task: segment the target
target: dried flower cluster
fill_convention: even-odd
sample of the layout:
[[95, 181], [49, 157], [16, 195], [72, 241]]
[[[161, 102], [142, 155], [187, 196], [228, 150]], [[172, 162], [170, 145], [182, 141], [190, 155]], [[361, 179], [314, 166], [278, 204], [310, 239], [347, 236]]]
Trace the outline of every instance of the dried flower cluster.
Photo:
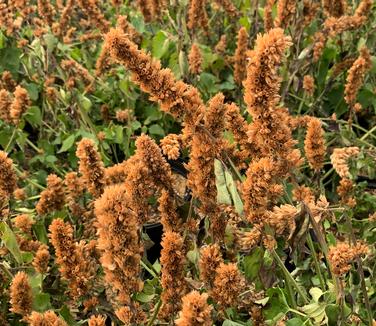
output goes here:
[[335, 246], [329, 247], [328, 257], [333, 273], [338, 276], [341, 276], [347, 273], [351, 268], [351, 264], [354, 260], [363, 255], [367, 254], [369, 250], [366, 244], [358, 243], [354, 246], [344, 242], [340, 242]]
[[10, 297], [11, 311], [25, 317], [31, 312], [32, 308], [32, 291], [27, 274], [24, 272], [18, 272], [14, 277], [11, 284], [10, 289]]
[[350, 173], [349, 168], [348, 161], [351, 157], [356, 156], [359, 154], [359, 148], [357, 147], [347, 147], [343, 148], [335, 148], [330, 158], [331, 158], [331, 162], [335, 170], [341, 178], [350, 178]]
[[313, 77], [309, 75], [305, 75], [303, 79], [303, 88], [305, 91], [309, 96], [313, 96], [315, 88], [315, 83]]
[[208, 24], [208, 19], [206, 10], [205, 5], [206, 7], [206, 0], [190, 0], [189, 8], [188, 13], [188, 20], [187, 27], [192, 30], [197, 29], [195, 28], [201, 27], [202, 29], [206, 29]]
[[39, 215], [42, 215], [50, 213], [56, 210], [61, 210], [65, 203], [63, 180], [54, 174], [50, 174], [47, 178], [47, 188], [41, 192], [40, 198], [36, 206], [36, 210]]
[[49, 325], [58, 326], [66, 326], [68, 325], [64, 320], [57, 316], [55, 312], [51, 310], [50, 310], [43, 313], [38, 313], [40, 312], [33, 311], [28, 318], [28, 324], [31, 326], [51, 326]]
[[83, 181], [89, 192], [95, 197], [99, 197], [103, 193], [105, 182], [105, 171], [103, 163], [99, 154], [96, 149], [93, 141], [84, 137], [79, 143], [77, 147], [76, 155], [79, 159], [79, 172], [81, 173]]
[[324, 130], [322, 129], [322, 125], [320, 120], [316, 118], [311, 118], [307, 126], [307, 132], [304, 143], [304, 148], [307, 159], [309, 164], [311, 168], [317, 171], [323, 168], [326, 151], [325, 141], [324, 136]]
[[354, 62], [348, 72], [348, 75], [346, 80], [345, 91], [344, 90], [345, 96], [345, 100], [347, 104], [352, 108], [355, 104], [358, 91], [362, 85], [367, 71], [371, 69], [372, 65], [371, 58], [369, 52], [367, 48], [362, 48], [360, 52], [360, 56]]
[[49, 227], [50, 234], [49, 235], [51, 243], [55, 250], [56, 262], [59, 267], [59, 270], [63, 278], [68, 281], [69, 293], [72, 298], [77, 298], [85, 295], [88, 291], [92, 280], [96, 271], [90, 257], [91, 253], [90, 248], [90, 243], [87, 245], [81, 242], [77, 244], [74, 240], [73, 229], [71, 225], [59, 219], [54, 219]]
[[211, 306], [207, 304], [208, 295], [204, 293], [202, 294], [196, 291], [192, 291], [186, 295], [182, 299], [182, 309], [180, 313], [180, 317], [176, 321], [176, 326], [190, 326], [194, 325], [207, 326], [212, 326], [211, 312], [212, 310]]
[[240, 86], [246, 77], [246, 65], [248, 45], [248, 34], [245, 28], [243, 26], [239, 31], [237, 37], [237, 46], [235, 51], [234, 60], [234, 79]]
[[0, 151], [0, 200], [2, 201], [9, 198], [13, 193], [17, 186], [17, 179], [15, 171], [13, 166], [13, 162], [8, 156], [6, 152]]
[[188, 56], [189, 65], [189, 69], [192, 74], [199, 74], [202, 70], [202, 57], [201, 52], [197, 44], [195, 43], [193, 43]]

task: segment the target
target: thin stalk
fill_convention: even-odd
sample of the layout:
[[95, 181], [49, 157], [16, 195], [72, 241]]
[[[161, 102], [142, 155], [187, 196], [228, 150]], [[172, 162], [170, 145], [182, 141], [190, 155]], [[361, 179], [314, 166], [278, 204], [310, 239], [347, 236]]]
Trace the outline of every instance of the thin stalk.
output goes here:
[[325, 282], [323, 276], [321, 272], [319, 263], [317, 257], [312, 239], [310, 234], [308, 232], [307, 241], [308, 245], [311, 251], [311, 253], [313, 257], [314, 265], [315, 263], [315, 268], [319, 278], [321, 286], [323, 290], [323, 292], [326, 288]]
[[4, 149], [5, 153], [6, 151], [7, 153], [10, 146], [14, 139], [17, 129], [18, 128], [14, 128], [10, 139], [7, 144], [5, 148]]
[[[362, 262], [359, 256], [357, 256], [356, 259], [358, 266], [358, 272], [361, 282], [361, 287], [363, 294], [364, 299], [366, 308], [368, 315], [368, 321], [370, 326], [374, 325], [373, 324], [373, 316], [371, 307], [367, 291], [365, 280], [364, 272], [362, 264]], [[356, 239], [351, 220], [349, 215], [345, 213], [346, 217], [346, 218], [350, 231], [351, 240], [354, 246], [356, 243]]]
[[158, 301], [156, 306], [152, 317], [148, 323], [147, 326], [152, 326], [157, 316], [159, 311], [162, 304], [162, 302], [159, 298], [159, 301]]
[[303, 299], [306, 305], [307, 304], [309, 303], [309, 300], [306, 294], [302, 291], [301, 287], [297, 284], [295, 280], [285, 266], [283, 262], [274, 249], [270, 251], [272, 252], [271, 253], [278, 265], [282, 270], [285, 276], [287, 282], [295, 288], [298, 293]]

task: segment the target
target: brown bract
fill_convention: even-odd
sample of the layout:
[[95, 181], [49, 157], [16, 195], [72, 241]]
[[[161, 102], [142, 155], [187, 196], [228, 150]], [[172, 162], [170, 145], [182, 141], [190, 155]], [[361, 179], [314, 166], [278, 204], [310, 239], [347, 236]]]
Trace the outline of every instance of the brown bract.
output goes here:
[[0, 200], [5, 200], [9, 198], [17, 187], [17, 179], [15, 171], [13, 166], [13, 162], [8, 156], [6, 152], [2, 151], [0, 151]]
[[342, 276], [348, 272], [351, 268], [351, 263], [359, 257], [365, 255], [369, 252], [368, 246], [364, 244], [358, 243], [354, 246], [344, 242], [340, 242], [336, 245], [329, 248], [328, 257], [329, 262], [333, 273], [338, 276]]
[[61, 210], [65, 203], [65, 197], [63, 184], [63, 180], [54, 174], [50, 174], [47, 178], [47, 188], [41, 192], [39, 201], [36, 206], [36, 210], [39, 215], [42, 215], [50, 213], [56, 210]]
[[184, 276], [184, 267], [186, 259], [185, 258], [184, 243], [182, 237], [176, 232], [167, 231], [164, 234], [161, 245], [162, 245], [161, 256], [160, 260], [162, 268], [161, 270], [162, 276], [161, 275], [162, 295], [161, 293], [162, 306], [159, 314], [162, 319], [167, 318], [169, 319], [176, 315], [180, 309], [181, 305], [181, 299], [187, 290], [187, 285]]
[[246, 64], [247, 60], [248, 40], [248, 34], [245, 28], [246, 27], [241, 27], [239, 30], [237, 37], [237, 46], [235, 51], [234, 60], [234, 79], [237, 84], [241, 85], [243, 81], [246, 77], [247, 72], [246, 69], [247, 65]]
[[78, 144], [77, 148], [76, 155], [79, 159], [79, 172], [81, 173], [83, 181], [88, 190], [93, 196], [97, 198], [103, 193], [105, 182], [105, 172], [104, 165], [98, 152], [93, 141], [87, 138], [83, 138]]
[[326, 148], [324, 136], [324, 131], [320, 120], [316, 118], [311, 118], [308, 124], [307, 128], [307, 132], [304, 143], [304, 148], [307, 159], [309, 164], [311, 168], [317, 171], [323, 168], [326, 151]]
[[14, 277], [10, 286], [9, 294], [10, 296], [10, 303], [11, 307], [10, 310], [15, 313], [25, 317], [31, 312], [33, 299], [32, 295], [32, 291], [27, 274], [24, 272], [18, 272]]
[[200, 273], [200, 278], [207, 286], [212, 287], [215, 276], [216, 270], [220, 264], [224, 262], [221, 254], [220, 249], [218, 244], [210, 244], [212, 245], [205, 246], [200, 249], [199, 269]]
[[206, 0], [190, 0], [189, 8], [188, 13], [188, 18], [187, 27], [192, 30], [196, 29], [200, 27], [204, 30], [206, 30], [208, 26], [208, 19], [206, 9]]
[[185, 295], [182, 299], [182, 309], [180, 313], [180, 316], [175, 322], [177, 326], [191, 326], [195, 325], [200, 326], [210, 326], [214, 323], [211, 318], [212, 307], [207, 303], [208, 295], [205, 293], [201, 294], [197, 291], [193, 291]]
[[43, 313], [41, 313], [34, 311], [31, 313], [27, 320], [29, 325], [30, 326], [68, 326], [68, 325], [64, 320], [57, 316], [55, 312], [50, 310]]
[[191, 48], [188, 56], [189, 68], [190, 72], [193, 74], [199, 74], [202, 70], [202, 66], [201, 68], [202, 62], [202, 57], [201, 52], [198, 46], [194, 43]]

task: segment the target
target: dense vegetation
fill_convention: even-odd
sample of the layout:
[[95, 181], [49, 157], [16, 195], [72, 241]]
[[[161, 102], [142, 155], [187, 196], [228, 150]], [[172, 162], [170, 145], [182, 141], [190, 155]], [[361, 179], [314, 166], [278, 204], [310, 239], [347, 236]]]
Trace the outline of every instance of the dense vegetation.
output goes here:
[[376, 26], [375, 3], [371, 0], [298, 1], [284, 0], [139, 0], [135, 1], [61, 0], [0, 0], [0, 325], [62, 326], [147, 325], [227, 325], [376, 325], [375, 260], [376, 185], [375, 176], [376, 141]]

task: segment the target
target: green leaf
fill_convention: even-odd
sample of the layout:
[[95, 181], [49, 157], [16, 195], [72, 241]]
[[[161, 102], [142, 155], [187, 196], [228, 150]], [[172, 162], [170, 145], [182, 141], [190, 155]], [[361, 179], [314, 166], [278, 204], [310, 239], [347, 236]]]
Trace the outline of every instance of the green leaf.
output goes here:
[[320, 297], [324, 294], [322, 290], [320, 288], [314, 287], [310, 289], [309, 292], [311, 295], [314, 301], [315, 302], [319, 302]]
[[42, 122], [42, 116], [40, 108], [36, 106], [33, 106], [29, 108], [24, 115], [24, 118], [32, 125], [36, 126], [40, 126]]
[[214, 164], [214, 168], [216, 181], [217, 195], [217, 202], [221, 204], [225, 204], [230, 205], [232, 204], [231, 198], [226, 185], [225, 172], [222, 164], [219, 160], [215, 159]]
[[152, 56], [159, 59], [162, 58], [168, 49], [169, 45], [169, 40], [164, 31], [160, 30], [153, 38], [152, 43]]
[[304, 321], [303, 321], [299, 318], [293, 318], [291, 319], [286, 321], [286, 325], [289, 326], [300, 326], [305, 324]]
[[18, 72], [20, 64], [20, 57], [22, 53], [20, 49], [16, 48], [3, 48], [1, 49], [0, 50], [0, 72], [7, 70], [14, 74]]
[[142, 293], [138, 293], [135, 295], [135, 299], [140, 302], [145, 303], [150, 302], [155, 296], [155, 294], [148, 294], [141, 292]]
[[267, 290], [267, 295], [269, 296], [269, 300], [267, 304], [267, 307], [263, 312], [266, 320], [276, 321], [283, 317], [290, 309], [283, 291], [281, 288], [271, 288]]
[[234, 181], [231, 173], [226, 169], [224, 173], [225, 175], [225, 177], [227, 189], [229, 189], [235, 208], [236, 212], [241, 215], [243, 214], [243, 203], [239, 195]]
[[60, 149], [58, 152], [59, 153], [61, 153], [67, 151], [74, 145], [75, 139], [76, 138], [75, 134], [72, 134], [64, 140]]
[[163, 129], [160, 125], [154, 124], [149, 127], [149, 133], [154, 135], [158, 135], [164, 137], [165, 135], [165, 133]]
[[50, 298], [50, 294], [46, 293], [37, 293], [39, 294], [35, 295], [33, 302], [33, 310], [35, 310], [39, 312], [43, 312], [51, 308]]
[[237, 322], [226, 319], [222, 324], [222, 326], [242, 326], [244, 325]]
[[39, 95], [39, 89], [37, 84], [33, 83], [26, 83], [25, 86], [25, 88], [28, 92], [28, 94], [30, 98], [32, 101], [36, 101], [38, 99]]
[[22, 257], [16, 238], [15, 234], [13, 232], [5, 222], [0, 222], [0, 236], [5, 246], [12, 254], [18, 263], [21, 264], [23, 261]]
[[245, 275], [248, 279], [252, 281], [253, 280], [257, 277], [262, 264], [264, 254], [264, 250], [260, 247], [256, 247], [251, 253], [250, 255], [244, 257], [244, 267]]
[[327, 317], [325, 313], [325, 308], [326, 306], [327, 305], [315, 302], [310, 304], [309, 304], [302, 307], [301, 308], [302, 311], [307, 314], [310, 318], [314, 319], [317, 324], [321, 324]]
[[334, 304], [330, 304], [325, 307], [325, 312], [328, 318], [328, 324], [329, 326], [333, 326], [337, 325], [337, 322], [340, 315], [340, 308], [338, 305]]

